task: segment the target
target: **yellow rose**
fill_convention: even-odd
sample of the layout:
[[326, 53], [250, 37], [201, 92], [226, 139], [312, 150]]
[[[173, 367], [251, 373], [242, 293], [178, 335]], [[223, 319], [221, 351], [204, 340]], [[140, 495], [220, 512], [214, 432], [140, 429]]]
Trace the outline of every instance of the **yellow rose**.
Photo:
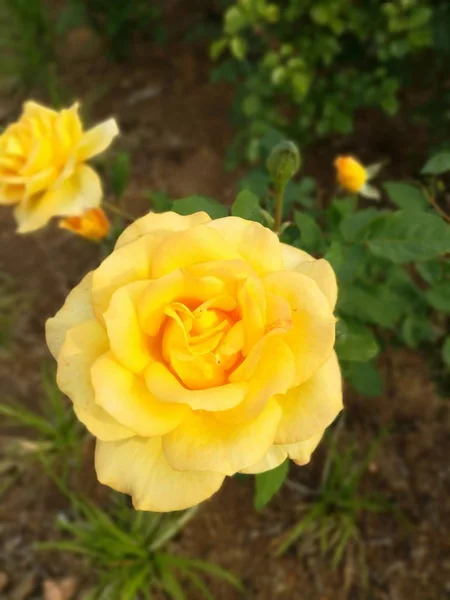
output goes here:
[[68, 217], [59, 221], [59, 227], [70, 231], [75, 234], [93, 241], [99, 241], [106, 237], [110, 230], [110, 223], [107, 216], [101, 208], [95, 208], [87, 211], [80, 216]]
[[151, 213], [130, 225], [120, 237], [113, 252], [71, 292], [61, 310], [46, 325], [47, 343], [58, 364], [57, 381], [61, 390], [71, 398], [77, 416], [97, 439], [95, 463], [99, 481], [131, 496], [137, 510], [168, 511], [184, 509], [205, 500], [218, 490], [225, 478], [238, 472], [257, 473], [274, 468], [289, 457], [299, 464], [306, 464], [325, 430], [342, 408], [341, 374], [333, 348], [335, 337], [336, 278], [328, 262], [281, 243], [275, 234], [259, 224], [234, 217], [212, 220], [203, 212], [184, 217], [171, 212], [160, 214]]
[[19, 121], [9, 126], [0, 137], [0, 205], [16, 204], [15, 214], [19, 233], [31, 232], [45, 225], [54, 216], [73, 216], [80, 215], [88, 209], [99, 206], [102, 198], [101, 182], [95, 171], [84, 163], [107, 148], [118, 133], [118, 129], [115, 119], [110, 119], [84, 133], [78, 113], [78, 105], [57, 112], [33, 102], [26, 102]]

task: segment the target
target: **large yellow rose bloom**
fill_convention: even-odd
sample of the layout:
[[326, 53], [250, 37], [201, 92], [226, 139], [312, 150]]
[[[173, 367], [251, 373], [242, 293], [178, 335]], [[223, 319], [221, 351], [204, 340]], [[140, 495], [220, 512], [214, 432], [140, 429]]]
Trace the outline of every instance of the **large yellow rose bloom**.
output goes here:
[[234, 217], [211, 220], [203, 211], [186, 217], [170, 212], [161, 214], [150, 213], [129, 226], [120, 237], [113, 252], [71, 292], [61, 310], [46, 323], [47, 343], [58, 364], [57, 381], [61, 390], [71, 398], [77, 416], [97, 439], [95, 463], [99, 481], [115, 489], [132, 495], [135, 509], [161, 512], [184, 509], [205, 500], [219, 489], [225, 477], [238, 473], [259, 473], [276, 467], [288, 457], [301, 465], [307, 463], [325, 430], [342, 408], [341, 374], [334, 351], [335, 321], [333, 314], [337, 293], [335, 276], [329, 264], [281, 242], [275, 234], [259, 224]]
[[0, 205], [16, 205], [15, 214], [19, 233], [27, 233], [44, 226], [54, 216], [75, 216], [83, 214], [87, 209], [98, 207], [101, 203], [102, 193], [100, 179], [94, 170], [85, 164], [87, 160], [104, 151], [119, 132], [115, 119], [109, 119], [84, 133], [78, 113], [78, 105], [57, 112], [33, 102], [26, 102], [20, 120], [8, 127], [0, 137]]

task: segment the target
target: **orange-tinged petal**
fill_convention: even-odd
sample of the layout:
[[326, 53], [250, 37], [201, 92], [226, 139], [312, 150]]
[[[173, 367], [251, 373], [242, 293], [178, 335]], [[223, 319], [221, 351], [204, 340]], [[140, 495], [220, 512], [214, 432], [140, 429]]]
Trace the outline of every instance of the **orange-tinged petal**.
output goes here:
[[94, 314], [92, 309], [91, 300], [92, 272], [89, 272], [80, 282], [68, 295], [62, 308], [58, 311], [54, 317], [47, 320], [45, 326], [47, 344], [54, 358], [57, 359], [68, 329], [84, 322], [94, 319]]
[[119, 129], [116, 120], [111, 118], [84, 133], [81, 138], [75, 151], [76, 159], [79, 163], [85, 161], [103, 152], [109, 147], [113, 140], [119, 133]]
[[211, 220], [208, 214], [204, 212], [198, 212], [191, 215], [182, 215], [172, 212], [156, 213], [150, 212], [146, 215], [138, 219], [128, 226], [120, 236], [115, 244], [117, 249], [149, 233], [154, 233], [162, 238], [174, 232], [183, 231], [197, 225], [209, 222]]
[[92, 364], [108, 349], [108, 342], [106, 334], [102, 327], [93, 319], [70, 328], [67, 332], [58, 357], [57, 382], [59, 389], [72, 400], [79, 418], [97, 438], [107, 440], [128, 438], [134, 435], [133, 431], [119, 423], [95, 404], [94, 395], [90, 372]]
[[102, 209], [98, 208], [88, 210], [80, 216], [68, 217], [59, 221], [59, 227], [65, 229], [66, 229], [80, 236], [93, 241], [100, 241], [108, 235], [110, 228], [110, 224], [106, 215]]
[[269, 400], [265, 408], [257, 418], [242, 424], [234, 425], [227, 425], [217, 420], [213, 414], [204, 412], [194, 412], [176, 429], [163, 437], [163, 448], [166, 459], [173, 468], [180, 471], [192, 470], [207, 471], [216, 471], [227, 475], [231, 475], [261, 459], [272, 444], [279, 420], [281, 416], [281, 411], [275, 400]]
[[337, 179], [339, 184], [345, 189], [354, 193], [358, 193], [367, 181], [367, 172], [364, 166], [357, 160], [350, 156], [338, 156], [334, 162], [337, 172]]
[[[148, 335], [153, 336], [157, 334], [166, 317], [165, 308], [173, 302], [192, 303], [200, 304], [210, 299], [226, 293], [226, 288], [223, 282], [212, 277], [197, 278], [192, 276], [180, 269], [150, 282], [148, 287], [143, 293], [138, 303], [138, 314], [141, 327]], [[128, 244], [120, 250], [125, 250], [132, 245]]]
[[140, 373], [153, 360], [160, 358], [159, 348], [152, 348], [151, 340], [144, 333], [139, 326], [136, 309], [136, 304], [143, 291], [148, 285], [148, 280], [143, 280], [128, 284], [116, 290], [113, 294], [108, 308], [104, 314], [105, 323], [112, 352], [119, 362], [133, 373]]
[[149, 278], [151, 262], [154, 250], [161, 241], [157, 236], [147, 235], [115, 251], [108, 256], [93, 273], [92, 286], [92, 302], [97, 318], [102, 319], [103, 313], [107, 310], [111, 297], [116, 290], [125, 285], [135, 281], [144, 280]]
[[281, 245], [276, 234], [260, 224], [255, 222], [249, 221], [236, 217], [226, 217], [209, 222], [208, 227], [217, 231], [229, 246], [237, 251], [242, 258], [246, 261], [258, 272], [275, 271], [283, 269], [283, 262]]
[[174, 375], [162, 364], [157, 362], [153, 362], [147, 368], [145, 372], [145, 377], [147, 386], [151, 393], [159, 400], [163, 402], [170, 402], [183, 404], [188, 406], [194, 410], [217, 411], [225, 411], [236, 406], [241, 403], [245, 396], [247, 389], [247, 385], [243, 383], [231, 383], [220, 386], [205, 389], [195, 390], [188, 389], [182, 385]]
[[164, 239], [160, 246], [155, 254], [151, 274], [153, 278], [157, 278], [184, 267], [209, 260], [232, 260], [240, 257], [222, 238], [218, 233], [205, 225], [198, 225], [187, 230], [178, 232]]
[[126, 441], [107, 443], [97, 441], [95, 459], [95, 465], [98, 478], [100, 482], [120, 492], [130, 494], [133, 500], [134, 507], [138, 510], [162, 512], [168, 512], [186, 509], [208, 499], [222, 486], [225, 475], [208, 471], [188, 471], [182, 472], [172, 469], [165, 458], [162, 450], [160, 438], [147, 439], [136, 437]]
[[318, 286], [310, 277], [296, 272], [285, 271], [267, 275], [263, 281], [266, 290], [287, 300], [291, 306], [292, 316], [292, 328], [282, 335], [284, 341], [291, 347], [296, 363], [296, 374], [295, 385], [299, 385], [309, 379], [326, 361], [331, 355], [335, 339], [335, 318], [332, 314], [328, 300], [320, 290]]
[[179, 405], [159, 402], [148, 390], [143, 379], [127, 370], [116, 361], [112, 354], [108, 352], [99, 357], [92, 366], [91, 371], [92, 384], [94, 389], [95, 402], [120, 423], [137, 434], [146, 437], [159, 436], [172, 430], [179, 425], [189, 412], [187, 407]]
[[247, 356], [251, 350], [262, 337], [265, 331], [266, 305], [266, 299], [263, 287], [259, 278], [253, 277], [249, 277], [244, 282], [238, 293], [239, 310], [240, 310], [244, 332], [244, 346], [242, 352], [244, 356]]
[[290, 444], [306, 440], [323, 432], [334, 420], [342, 409], [342, 386], [341, 375], [337, 357], [333, 351], [332, 357], [307, 381], [283, 395], [275, 396], [283, 411], [283, 416], [280, 422], [275, 440], [275, 444]]

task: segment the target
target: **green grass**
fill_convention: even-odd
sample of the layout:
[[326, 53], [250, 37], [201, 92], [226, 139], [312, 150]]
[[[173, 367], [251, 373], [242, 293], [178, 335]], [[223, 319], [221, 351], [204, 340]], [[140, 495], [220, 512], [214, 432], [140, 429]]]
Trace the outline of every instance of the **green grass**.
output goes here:
[[20, 326], [22, 319], [28, 308], [29, 300], [24, 292], [19, 291], [13, 278], [5, 273], [0, 272], [0, 354], [8, 354], [13, 342], [16, 330]]
[[66, 478], [70, 470], [81, 465], [81, 453], [85, 431], [77, 419], [69, 402], [56, 386], [54, 369], [43, 366], [42, 371], [42, 383], [43, 393], [39, 403], [39, 412], [28, 408], [18, 403], [0, 403], [0, 415], [5, 417], [5, 425], [12, 427], [25, 427], [32, 435], [32, 440], [25, 440], [18, 438], [16, 448], [21, 448], [20, 459], [24, 456], [23, 450], [28, 450], [26, 455], [38, 458], [47, 467], [58, 471], [61, 477]]
[[350, 545], [357, 544], [359, 552], [361, 575], [365, 572], [365, 559], [360, 528], [361, 517], [366, 513], [380, 513], [397, 510], [396, 506], [379, 494], [366, 494], [362, 489], [363, 478], [384, 435], [383, 433], [372, 445], [363, 460], [358, 459], [355, 444], [348, 445], [344, 450], [338, 450], [335, 437], [331, 437], [327, 457], [322, 474], [320, 486], [312, 502], [305, 504], [304, 514], [300, 521], [287, 533], [277, 551], [277, 555], [282, 555], [291, 547], [303, 541], [317, 544], [322, 554], [330, 558], [332, 567], [337, 568], [341, 563]]
[[[85, 600], [117, 600], [152, 599], [157, 591], [163, 591], [172, 600], [185, 600], [189, 598], [213, 600], [213, 596], [204, 580], [204, 575], [220, 578], [238, 589], [242, 589], [239, 580], [228, 572], [207, 561], [181, 556], [169, 551], [168, 545], [194, 515], [197, 508], [182, 512], [167, 514], [134, 511], [130, 506], [128, 498], [113, 494], [110, 509], [106, 511], [85, 500], [70, 494], [75, 514], [73, 519], [59, 517], [58, 524], [68, 539], [40, 544], [37, 548], [77, 554], [85, 558], [87, 565], [97, 580]], [[188, 596], [184, 583], [189, 583], [194, 595]]]

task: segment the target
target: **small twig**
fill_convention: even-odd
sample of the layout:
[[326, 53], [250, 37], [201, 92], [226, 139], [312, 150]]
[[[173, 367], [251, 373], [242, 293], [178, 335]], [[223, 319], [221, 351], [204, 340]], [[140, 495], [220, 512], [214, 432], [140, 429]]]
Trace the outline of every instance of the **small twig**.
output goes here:
[[132, 215], [128, 213], [122, 209], [114, 205], [107, 202], [103, 201], [103, 206], [112, 212], [130, 221], [135, 221], [138, 217]]
[[445, 220], [450, 223], [450, 215], [447, 215], [445, 211], [439, 206], [433, 194], [430, 193], [428, 189], [424, 186], [422, 186], [422, 190], [425, 196], [429, 202], [439, 215]]

